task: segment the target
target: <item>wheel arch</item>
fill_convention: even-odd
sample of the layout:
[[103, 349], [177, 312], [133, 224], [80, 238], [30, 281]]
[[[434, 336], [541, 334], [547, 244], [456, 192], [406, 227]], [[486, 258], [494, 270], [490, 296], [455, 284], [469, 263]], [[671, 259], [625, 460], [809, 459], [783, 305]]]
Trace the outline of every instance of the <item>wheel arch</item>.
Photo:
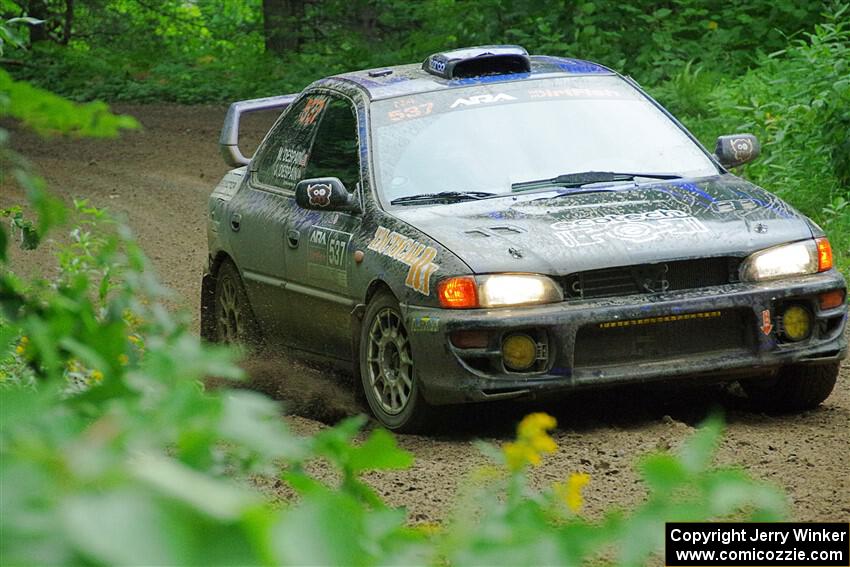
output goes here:
[[210, 257], [209, 264], [209, 273], [215, 278], [222, 264], [228, 261], [234, 264], [238, 270], [238, 266], [235, 261], [229, 253], [223, 250], [219, 250], [215, 255]]
[[398, 301], [398, 297], [387, 282], [377, 277], [371, 281], [367, 287], [363, 302], [355, 306], [352, 312], [352, 341], [351, 345], [352, 353], [353, 369], [356, 379], [360, 379], [359, 352], [361, 339], [363, 320], [367, 306], [375, 296], [382, 292], [388, 293]]
[[215, 324], [215, 292], [218, 274], [222, 265], [226, 262], [231, 262], [235, 267], [236, 264], [232, 257], [225, 251], [219, 250], [215, 255], [210, 257], [208, 268], [203, 275], [201, 285], [200, 310], [200, 335], [203, 340], [210, 342], [217, 342]]

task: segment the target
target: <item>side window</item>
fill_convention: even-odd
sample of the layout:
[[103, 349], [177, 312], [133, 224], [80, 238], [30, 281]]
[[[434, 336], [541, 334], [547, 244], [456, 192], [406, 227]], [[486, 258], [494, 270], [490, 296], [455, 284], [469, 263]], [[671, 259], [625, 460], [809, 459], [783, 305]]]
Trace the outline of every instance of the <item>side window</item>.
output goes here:
[[272, 132], [257, 157], [255, 167], [255, 178], [259, 183], [288, 190], [293, 189], [295, 184], [304, 177], [304, 171], [310, 155], [310, 149], [318, 127], [318, 119], [328, 102], [328, 97], [323, 95], [312, 95], [303, 99], [290, 109]]
[[354, 191], [360, 179], [358, 132], [355, 111], [349, 102], [335, 98], [329, 98], [326, 109], [321, 119], [319, 127], [303, 178], [330, 177], [337, 177], [343, 182], [349, 191]]

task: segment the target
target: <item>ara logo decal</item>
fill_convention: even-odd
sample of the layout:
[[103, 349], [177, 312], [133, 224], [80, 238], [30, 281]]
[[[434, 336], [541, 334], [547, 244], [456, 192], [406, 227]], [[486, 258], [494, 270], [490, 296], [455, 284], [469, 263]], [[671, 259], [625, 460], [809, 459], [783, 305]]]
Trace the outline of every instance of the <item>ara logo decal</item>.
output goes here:
[[603, 243], [612, 239], [637, 243], [644, 243], [670, 236], [677, 237], [709, 232], [707, 228], [696, 218], [678, 210], [663, 209], [638, 213], [613, 214], [590, 218], [561, 221], [553, 224], [552, 228], [562, 243], [571, 248]]
[[389, 257], [410, 267], [405, 280], [405, 285], [424, 295], [430, 295], [430, 276], [439, 270], [439, 265], [432, 262], [437, 256], [436, 249], [421, 243], [384, 227], [378, 227], [374, 237], [368, 246], [368, 249]]
[[449, 107], [453, 109], [462, 106], [469, 106], [492, 103], [503, 101], [512, 101], [517, 99], [515, 97], [502, 93], [494, 95], [488, 94], [477, 95], [467, 98], [459, 98]]
[[321, 207], [326, 207], [330, 204], [331, 186], [327, 184], [316, 183], [308, 186], [306, 191], [308, 196], [310, 205]]

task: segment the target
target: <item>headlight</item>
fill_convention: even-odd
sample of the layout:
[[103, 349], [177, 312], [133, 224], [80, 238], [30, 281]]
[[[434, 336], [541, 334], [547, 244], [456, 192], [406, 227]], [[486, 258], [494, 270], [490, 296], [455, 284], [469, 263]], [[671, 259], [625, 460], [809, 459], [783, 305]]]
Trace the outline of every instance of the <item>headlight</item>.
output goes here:
[[559, 302], [563, 300], [562, 292], [555, 282], [547, 276], [522, 274], [496, 274], [492, 275], [452, 277], [438, 283], [438, 297], [442, 306], [448, 308], [463, 308], [515, 306]]
[[820, 238], [816, 240], [811, 240], [782, 245], [757, 252], [749, 256], [742, 264], [740, 270], [740, 276], [742, 281], [764, 281], [789, 276], [804, 275], [829, 270], [832, 266], [832, 254], [830, 244], [826, 238]]

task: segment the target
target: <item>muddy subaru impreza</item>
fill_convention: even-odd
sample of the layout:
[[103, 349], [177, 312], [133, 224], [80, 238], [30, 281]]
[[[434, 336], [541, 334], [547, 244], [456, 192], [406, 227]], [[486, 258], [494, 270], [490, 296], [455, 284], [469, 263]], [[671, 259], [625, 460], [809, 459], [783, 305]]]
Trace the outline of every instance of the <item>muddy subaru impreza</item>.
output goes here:
[[[830, 244], [819, 227], [772, 194], [727, 172], [757, 157], [759, 144], [751, 134], [720, 136], [713, 155], [632, 80], [593, 62], [533, 55], [516, 46], [490, 46], [434, 54], [423, 63], [344, 74], [317, 81], [299, 94], [233, 103], [220, 138], [224, 157], [233, 167], [209, 197], [209, 265], [202, 284], [202, 333], [208, 340], [254, 343], [295, 351], [353, 369], [376, 418], [389, 428], [401, 430], [422, 426], [434, 405], [507, 399], [581, 388], [652, 380], [739, 379], [750, 396], [779, 409], [815, 407], [830, 394], [847, 347], [843, 332], [847, 317], [845, 281], [833, 267]], [[282, 113], [250, 160], [238, 149], [239, 118], [247, 112], [282, 108]]]

